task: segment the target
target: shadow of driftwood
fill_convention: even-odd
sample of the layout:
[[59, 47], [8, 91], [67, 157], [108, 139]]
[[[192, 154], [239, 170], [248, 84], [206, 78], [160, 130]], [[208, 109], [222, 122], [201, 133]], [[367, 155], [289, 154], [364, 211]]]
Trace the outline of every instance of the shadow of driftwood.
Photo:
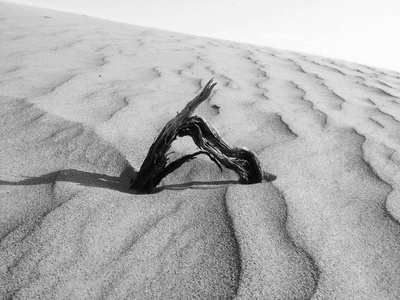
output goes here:
[[27, 186], [29, 185], [52, 184], [56, 182], [69, 182], [76, 183], [83, 186], [105, 188], [127, 193], [134, 193], [130, 188], [131, 182], [131, 178], [135, 178], [137, 172], [130, 166], [127, 166], [122, 172], [119, 177], [102, 174], [70, 169], [60, 170], [37, 177], [27, 177], [26, 179], [16, 182], [0, 180], [0, 185], [23, 185]]
[[[243, 184], [240, 179], [238, 180], [215, 181], [194, 181], [178, 184], [173, 184], [161, 186], [154, 188], [153, 192], [159, 192], [163, 190], [172, 190], [195, 189], [202, 189], [219, 188], [223, 186], [230, 185]], [[275, 181], [277, 177], [275, 175], [268, 173], [264, 173], [263, 178], [265, 183], [266, 182], [270, 182]]]
[[173, 184], [156, 187], [153, 192], [159, 192], [163, 190], [173, 190], [194, 189], [202, 189], [219, 188], [223, 186], [235, 184], [241, 184], [239, 180], [228, 180], [224, 181], [194, 181], [178, 184]]
[[[97, 173], [82, 171], [74, 169], [66, 169], [53, 172], [36, 177], [26, 177], [26, 179], [19, 181], [8, 181], [0, 180], [0, 185], [18, 185], [23, 186], [47, 184], [53, 184], [56, 182], [67, 182], [76, 183], [83, 186], [92, 187], [104, 188], [132, 194], [136, 194], [136, 191], [131, 189], [132, 180], [136, 179], [137, 173], [131, 166], [127, 166], [121, 173], [120, 176], [113, 176]], [[163, 190], [205, 189], [221, 188], [223, 186], [241, 184], [240, 180], [226, 180], [224, 181], [194, 181], [183, 183], [160, 186], [153, 189], [152, 193], [157, 193]], [[275, 180], [276, 176], [269, 174], [269, 179], [265, 178], [267, 182]]]

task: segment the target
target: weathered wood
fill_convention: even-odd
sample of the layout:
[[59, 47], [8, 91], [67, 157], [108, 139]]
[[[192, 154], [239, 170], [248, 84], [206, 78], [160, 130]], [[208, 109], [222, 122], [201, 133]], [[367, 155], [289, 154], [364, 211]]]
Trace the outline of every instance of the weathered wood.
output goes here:
[[[199, 105], [208, 98], [216, 84], [212, 78], [206, 85], [200, 94], [187, 104], [184, 109], [168, 122], [151, 146], [147, 155], [131, 187], [133, 189], [145, 193], [151, 192], [153, 188], [157, 186], [163, 178], [178, 168], [184, 163], [193, 159], [198, 155], [205, 154], [222, 169], [222, 165], [236, 172], [239, 176], [241, 182], [249, 184], [263, 181], [263, 174], [261, 170], [260, 163], [256, 155], [248, 149], [244, 148], [231, 147], [227, 145], [212, 127], [208, 123], [198, 116], [191, 116], [198, 105]], [[167, 153], [175, 139], [184, 136], [190, 136], [200, 150], [192, 154], [184, 156], [168, 164], [168, 160]]]

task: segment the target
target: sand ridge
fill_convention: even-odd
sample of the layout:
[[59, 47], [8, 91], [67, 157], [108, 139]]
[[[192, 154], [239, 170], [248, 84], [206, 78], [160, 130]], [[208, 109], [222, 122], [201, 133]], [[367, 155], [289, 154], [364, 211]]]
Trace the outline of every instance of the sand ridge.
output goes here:
[[[23, 6], [0, 3], [1, 44], [0, 89], [0, 163], [0, 298], [13, 299], [398, 299], [400, 295], [400, 232], [399, 177], [400, 73], [321, 57], [258, 46], [192, 36]], [[166, 178], [153, 195], [135, 195], [129, 189], [130, 177], [135, 175], [152, 141], [168, 120], [199, 92], [211, 77], [218, 83], [209, 100], [195, 112], [209, 121], [229, 144], [248, 147], [258, 154], [264, 170], [277, 176], [276, 181], [247, 186], [239, 185], [235, 173], [220, 170], [204, 156], [190, 162]], [[181, 139], [173, 145], [174, 159], [194, 150], [190, 139]]]

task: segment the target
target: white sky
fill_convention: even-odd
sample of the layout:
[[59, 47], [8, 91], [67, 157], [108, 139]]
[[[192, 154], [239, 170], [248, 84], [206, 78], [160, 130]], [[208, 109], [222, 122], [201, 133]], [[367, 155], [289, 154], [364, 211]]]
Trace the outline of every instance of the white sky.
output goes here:
[[337, 58], [392, 70], [400, 71], [400, 0], [114, 0], [110, 1], [102, 0], [8, 0], [8, 1], [88, 15], [122, 22], [163, 29], [262, 45]]

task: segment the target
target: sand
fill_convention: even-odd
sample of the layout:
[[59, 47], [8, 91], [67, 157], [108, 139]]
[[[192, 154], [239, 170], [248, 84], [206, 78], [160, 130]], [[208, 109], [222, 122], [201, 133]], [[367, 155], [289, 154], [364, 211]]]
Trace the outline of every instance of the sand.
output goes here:
[[[0, 280], [0, 299], [400, 299], [400, 73], [337, 60], [259, 46], [205, 38], [122, 24], [71, 14], [0, 3]], [[135, 195], [129, 188], [131, 177], [135, 176], [153, 140], [167, 122], [191, 100], [212, 77], [218, 83], [209, 100], [196, 109], [196, 113], [207, 120], [230, 145], [245, 146], [258, 154], [264, 171], [276, 175], [276, 181], [241, 186], [235, 173], [221, 171], [204, 155], [190, 162], [166, 177], [154, 194]], [[190, 153], [196, 149], [190, 139], [184, 137], [173, 144], [174, 158]]]

